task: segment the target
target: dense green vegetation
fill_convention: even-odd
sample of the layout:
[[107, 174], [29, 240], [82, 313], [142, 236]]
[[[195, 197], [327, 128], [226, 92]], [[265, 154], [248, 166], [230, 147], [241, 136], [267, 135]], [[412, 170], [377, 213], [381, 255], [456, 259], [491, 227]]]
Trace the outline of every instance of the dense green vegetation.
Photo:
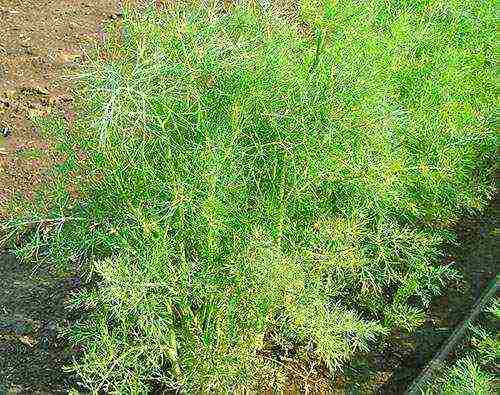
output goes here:
[[[303, 1], [296, 22], [253, 7], [241, 7], [225, 13], [215, 8], [178, 7], [134, 15], [126, 13], [121, 29], [96, 51], [92, 64], [82, 77], [81, 120], [59, 140], [70, 155], [62, 174], [75, 169], [82, 175], [80, 204], [68, 210], [60, 199], [61, 212], [74, 218], [48, 237], [52, 259], [87, 262], [99, 279], [99, 286], [77, 296], [74, 305], [89, 310], [86, 321], [71, 330], [70, 337], [86, 351], [75, 368], [86, 385], [95, 390], [138, 392], [161, 388], [192, 390], [231, 390], [283, 385], [286, 369], [263, 351], [293, 349], [293, 359], [306, 363], [312, 360], [324, 362], [332, 378], [341, 373], [344, 365], [396, 328], [409, 331], [423, 323], [425, 307], [455, 272], [439, 262], [442, 243], [454, 237], [447, 229], [463, 213], [481, 209], [492, 194], [495, 151], [494, 120], [495, 98], [495, 14], [493, 1], [390, 1], [375, 0], [319, 3]], [[76, 145], [86, 153], [86, 161], [77, 161]]]

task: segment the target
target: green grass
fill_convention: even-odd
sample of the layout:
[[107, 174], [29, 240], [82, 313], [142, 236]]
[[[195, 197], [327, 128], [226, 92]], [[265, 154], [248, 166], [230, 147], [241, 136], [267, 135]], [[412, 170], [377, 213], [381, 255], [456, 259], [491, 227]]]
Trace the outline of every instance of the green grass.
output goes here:
[[[492, 194], [495, 153], [494, 116], [495, 102], [495, 14], [493, 1], [376, 1], [300, 2], [299, 20], [309, 24], [312, 35], [303, 34], [297, 24], [251, 7], [234, 9], [231, 13], [179, 6], [161, 13], [125, 14], [122, 39], [110, 38], [82, 77], [81, 119], [66, 136], [58, 124], [61, 146], [70, 153], [69, 168], [60, 170], [65, 181], [74, 169], [82, 176], [80, 204], [68, 211], [63, 193], [56, 205], [64, 215], [73, 217], [47, 241], [54, 261], [85, 261], [99, 280], [99, 287], [76, 296], [74, 306], [89, 310], [87, 318], [71, 330], [69, 337], [86, 351], [74, 367], [87, 387], [103, 391], [136, 392], [163, 389], [228, 391], [283, 387], [288, 368], [277, 358], [287, 350], [303, 366], [319, 361], [335, 379], [347, 363], [397, 328], [411, 331], [425, 320], [425, 308], [455, 271], [439, 263], [442, 243], [454, 237], [448, 229], [461, 214], [482, 209]], [[71, 153], [76, 144], [89, 154], [80, 164]]]

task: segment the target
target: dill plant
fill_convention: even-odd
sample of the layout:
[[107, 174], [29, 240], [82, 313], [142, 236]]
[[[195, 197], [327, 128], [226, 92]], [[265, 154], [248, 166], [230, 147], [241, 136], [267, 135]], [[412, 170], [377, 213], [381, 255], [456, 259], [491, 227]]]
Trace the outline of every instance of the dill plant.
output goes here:
[[89, 317], [71, 330], [70, 337], [86, 351], [75, 367], [86, 386], [97, 391], [144, 392], [161, 389], [228, 391], [261, 388], [263, 381], [278, 389], [284, 382], [280, 364], [260, 356], [262, 351], [293, 345], [296, 360], [321, 360], [333, 376], [340, 373], [343, 365], [398, 327], [410, 331], [425, 321], [425, 307], [455, 271], [439, 264], [441, 244], [453, 237], [446, 229], [462, 212], [481, 209], [492, 193], [495, 144], [492, 124], [494, 103], [494, 2], [404, 1], [373, 1], [363, 2], [301, 3], [301, 14], [315, 33], [305, 36], [295, 22], [242, 5], [227, 13], [217, 9], [178, 5], [160, 12], [125, 13], [120, 39], [108, 41], [82, 77], [81, 121], [65, 138], [77, 144], [89, 154], [80, 171], [86, 174], [81, 202], [73, 211], [83, 222], [68, 223], [53, 245], [54, 255], [88, 257], [100, 285], [75, 297], [74, 306], [89, 309]]

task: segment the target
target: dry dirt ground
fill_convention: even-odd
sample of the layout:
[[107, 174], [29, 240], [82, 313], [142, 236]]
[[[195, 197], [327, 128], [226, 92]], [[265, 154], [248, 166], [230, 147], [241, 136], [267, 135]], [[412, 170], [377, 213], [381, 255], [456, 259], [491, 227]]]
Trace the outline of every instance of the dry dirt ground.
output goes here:
[[61, 109], [69, 121], [72, 117], [71, 106], [71, 74], [77, 72], [81, 63], [85, 61], [85, 52], [92, 45], [92, 41], [103, 36], [102, 26], [108, 21], [118, 17], [120, 8], [119, 0], [0, 0], [0, 188], [0, 216], [9, 216], [6, 202], [14, 196], [31, 198], [35, 189], [46, 181], [51, 166], [59, 160], [51, 148], [51, 142], [43, 138], [31, 121], [33, 117], [46, 115], [57, 108]]

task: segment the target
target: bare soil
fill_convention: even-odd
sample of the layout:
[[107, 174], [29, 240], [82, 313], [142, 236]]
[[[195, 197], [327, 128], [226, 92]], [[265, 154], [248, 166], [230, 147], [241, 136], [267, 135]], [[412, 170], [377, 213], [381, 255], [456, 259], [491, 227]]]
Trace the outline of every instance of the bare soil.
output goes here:
[[71, 388], [79, 388], [77, 379], [64, 370], [64, 366], [70, 366], [73, 358], [78, 356], [79, 352], [69, 347], [64, 336], [65, 329], [78, 318], [81, 313], [67, 309], [67, 300], [73, 292], [77, 291], [83, 284], [78, 276], [65, 274], [64, 278], [48, 266], [31, 268], [21, 263], [11, 255], [0, 254], [0, 271], [2, 275], [0, 283], [0, 393], [66, 392]]
[[51, 167], [61, 159], [50, 142], [38, 130], [31, 121], [33, 117], [44, 116], [57, 109], [61, 109], [69, 121], [72, 117], [71, 103], [72, 99], [70, 75], [76, 72], [85, 59], [85, 51], [91, 46], [93, 41], [103, 36], [102, 25], [116, 17], [120, 7], [119, 0], [0, 0], [0, 208], [0, 217], [10, 216], [12, 208], [6, 203], [15, 196], [32, 198], [36, 189], [48, 180]]

